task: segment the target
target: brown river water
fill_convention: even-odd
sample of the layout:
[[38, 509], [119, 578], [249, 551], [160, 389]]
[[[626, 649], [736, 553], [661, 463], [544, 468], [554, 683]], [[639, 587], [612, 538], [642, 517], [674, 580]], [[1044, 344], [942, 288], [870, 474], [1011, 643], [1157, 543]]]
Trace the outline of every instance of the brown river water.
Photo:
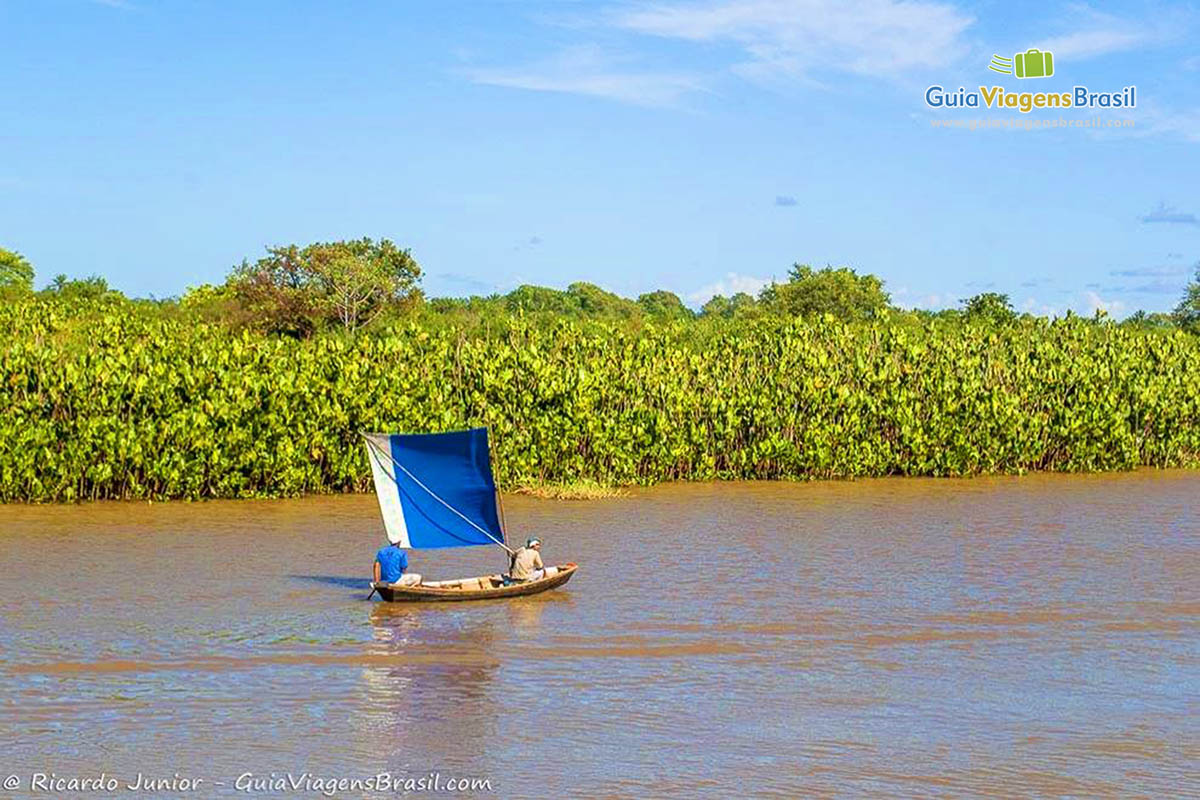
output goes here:
[[[121, 795], [138, 777], [203, 780], [194, 789], [162, 788], [140, 795], [322, 797], [312, 779], [488, 778], [492, 789], [455, 793], [483, 797], [1199, 797], [1200, 779], [1200, 472], [1142, 472], [1116, 475], [673, 485], [600, 502], [557, 502], [510, 496], [505, 503], [511, 538], [540, 535], [547, 562], [578, 561], [579, 572], [563, 590], [511, 601], [412, 605], [366, 601], [368, 569], [383, 535], [373, 495], [276, 501], [0, 507], [0, 781], [12, 774], [22, 783], [4, 796], [52, 796], [30, 790], [33, 777], [121, 779]], [[506, 562], [498, 548], [412, 552], [412, 567], [432, 579], [498, 571]], [[394, 796], [388, 791], [346, 783], [338, 797]], [[306, 780], [309, 788], [294, 791], [250, 780]], [[58, 796], [103, 796], [64, 785]]]

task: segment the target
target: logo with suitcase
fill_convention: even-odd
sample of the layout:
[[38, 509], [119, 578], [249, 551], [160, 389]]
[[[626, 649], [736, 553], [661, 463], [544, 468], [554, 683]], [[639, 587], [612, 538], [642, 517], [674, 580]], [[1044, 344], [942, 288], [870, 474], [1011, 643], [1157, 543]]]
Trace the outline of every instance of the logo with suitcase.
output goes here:
[[1052, 52], [1032, 48], [1022, 53], [1017, 53], [1011, 59], [994, 54], [988, 68], [995, 72], [1014, 75], [1019, 79], [1051, 77], [1054, 73], [1054, 61]]

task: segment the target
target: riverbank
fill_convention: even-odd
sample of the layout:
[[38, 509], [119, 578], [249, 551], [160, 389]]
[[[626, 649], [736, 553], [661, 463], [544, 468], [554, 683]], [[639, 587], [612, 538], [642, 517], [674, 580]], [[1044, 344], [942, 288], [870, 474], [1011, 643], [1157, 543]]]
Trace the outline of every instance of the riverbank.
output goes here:
[[630, 327], [510, 318], [493, 328], [397, 326], [350, 336], [322, 335], [303, 340], [251, 334], [193, 320], [140, 314], [121, 305], [64, 309], [50, 304], [16, 302], [0, 309], [0, 406], [10, 410], [0, 421], [0, 500], [247, 498], [366, 491], [370, 476], [360, 431], [435, 431], [487, 426], [492, 440], [492, 465], [499, 485], [553, 492], [558, 485], [632, 486], [674, 481], [849, 478], [888, 475], [952, 476], [1039, 471], [1083, 472], [1200, 465], [1200, 339], [1183, 331], [1155, 332], [1084, 319], [1018, 321], [1006, 326], [762, 319], [698, 328], [696, 324]]
[[525, 485], [515, 488], [514, 493], [520, 495], [526, 495], [541, 499], [566, 500], [595, 500], [620, 498], [629, 496], [628, 487], [606, 486], [588, 481], [571, 483], [561, 483], [534, 485]]
[[[1041, 471], [1017, 473], [993, 473], [964, 476], [911, 476], [897, 475], [812, 479], [670, 481], [647, 486], [604, 486], [586, 482], [575, 484], [530, 485], [500, 490], [502, 502], [549, 501], [547, 505], [633, 500], [660, 492], [684, 492], [705, 487], [726, 487], [756, 492], [770, 492], [772, 486], [809, 485], [813, 486], [850, 484], [860, 486], [867, 492], [872, 486], [883, 490], [895, 483], [935, 487], [941, 485], [964, 488], [1002, 485], [1008, 482], [1031, 482], [1076, 479], [1095, 481], [1118, 481], [1126, 477], [1161, 478], [1167, 480], [1200, 477], [1200, 467], [1138, 467], [1124, 471], [1066, 472]], [[286, 496], [261, 496], [234, 498], [173, 498], [163, 499], [141, 498], [81, 500], [53, 502], [39, 501], [9, 501], [0, 505], [8, 509], [133, 507], [142, 506], [181, 506], [270, 508], [274, 505], [295, 502], [319, 503], [345, 498], [347, 502], [365, 502], [374, 509], [374, 489], [370, 487], [360, 492], [323, 492]]]

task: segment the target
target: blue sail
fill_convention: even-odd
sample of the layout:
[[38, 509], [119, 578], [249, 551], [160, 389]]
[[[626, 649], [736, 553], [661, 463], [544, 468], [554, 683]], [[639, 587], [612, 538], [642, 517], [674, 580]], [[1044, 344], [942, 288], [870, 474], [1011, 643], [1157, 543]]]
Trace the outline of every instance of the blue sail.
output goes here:
[[406, 548], [437, 548], [497, 544], [505, 541], [497, 510], [496, 487], [492, 473], [486, 427], [467, 430], [434, 434], [366, 434], [367, 448], [379, 502], [389, 540]]

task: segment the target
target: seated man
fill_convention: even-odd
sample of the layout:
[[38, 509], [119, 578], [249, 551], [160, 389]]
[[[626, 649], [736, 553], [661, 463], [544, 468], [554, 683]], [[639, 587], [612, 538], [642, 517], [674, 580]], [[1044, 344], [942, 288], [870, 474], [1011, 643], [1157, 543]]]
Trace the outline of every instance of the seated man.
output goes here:
[[513, 581], [521, 582], [537, 580], [557, 572], [557, 567], [545, 568], [540, 554], [541, 540], [535, 537], [527, 540], [526, 544], [512, 555], [510, 566], [510, 576]]
[[421, 584], [421, 575], [414, 573], [406, 573], [408, 566], [407, 555], [399, 545], [399, 540], [392, 537], [389, 532], [389, 543], [378, 551], [374, 565], [374, 582], [394, 584], [405, 586]]

